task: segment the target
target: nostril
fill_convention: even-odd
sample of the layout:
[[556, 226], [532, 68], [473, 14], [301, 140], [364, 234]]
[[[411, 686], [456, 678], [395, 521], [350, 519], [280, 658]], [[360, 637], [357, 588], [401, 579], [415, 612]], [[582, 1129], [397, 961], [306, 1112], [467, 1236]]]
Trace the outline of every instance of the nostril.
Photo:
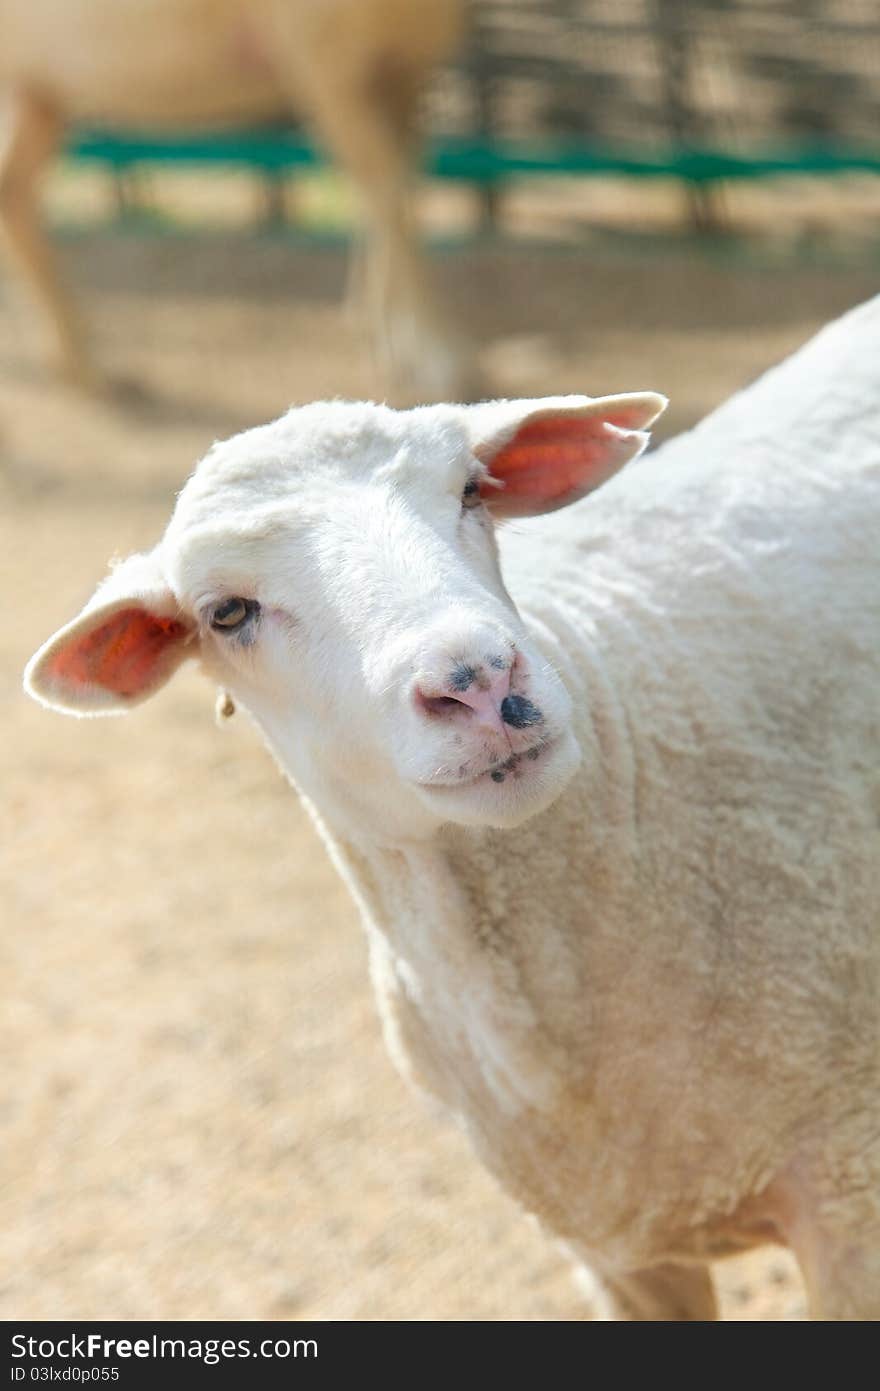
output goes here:
[[417, 690], [416, 695], [417, 703], [424, 713], [441, 717], [460, 712], [466, 707], [465, 703], [453, 697], [443, 696], [427, 696], [421, 690]]
[[500, 712], [503, 721], [508, 725], [514, 728], [521, 729], [538, 723], [543, 720], [542, 711], [523, 695], [508, 695], [501, 701]]

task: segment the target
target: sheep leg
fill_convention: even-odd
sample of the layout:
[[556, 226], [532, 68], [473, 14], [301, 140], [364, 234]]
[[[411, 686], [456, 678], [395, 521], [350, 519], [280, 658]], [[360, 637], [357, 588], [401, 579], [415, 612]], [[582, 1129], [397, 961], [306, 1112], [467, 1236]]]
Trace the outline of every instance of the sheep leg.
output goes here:
[[610, 1273], [604, 1270], [598, 1278], [591, 1272], [582, 1272], [596, 1318], [605, 1321], [716, 1321], [719, 1315], [714, 1287], [708, 1267], [700, 1265], [684, 1265], [667, 1263], [627, 1273]]
[[312, 83], [304, 96], [320, 137], [356, 184], [367, 225], [362, 275], [368, 317], [382, 364], [401, 397], [407, 401], [468, 398], [477, 389], [465, 349], [445, 325], [428, 289], [411, 200], [414, 116], [421, 73], [398, 66], [376, 65], [373, 70], [332, 75], [324, 68], [320, 81]]
[[813, 1320], [834, 1321], [880, 1321], [880, 1194], [870, 1197], [863, 1196], [851, 1205], [829, 1205], [825, 1220], [833, 1214], [833, 1224], [806, 1223], [792, 1238], [792, 1245], [799, 1262], [807, 1289], [809, 1317]]
[[95, 381], [84, 347], [78, 318], [58, 276], [50, 246], [42, 228], [38, 200], [39, 178], [60, 145], [65, 125], [58, 113], [32, 93], [20, 89], [13, 96], [0, 142], [0, 225], [10, 258], [17, 267], [46, 316], [56, 339], [62, 373], [79, 386], [93, 386]]
[[880, 1321], [880, 1141], [874, 1132], [875, 1117], [867, 1110], [846, 1125], [837, 1122], [831, 1141], [826, 1134], [820, 1147], [801, 1152], [773, 1186], [776, 1225], [798, 1261], [807, 1291], [808, 1314], [811, 1320], [836, 1321]]

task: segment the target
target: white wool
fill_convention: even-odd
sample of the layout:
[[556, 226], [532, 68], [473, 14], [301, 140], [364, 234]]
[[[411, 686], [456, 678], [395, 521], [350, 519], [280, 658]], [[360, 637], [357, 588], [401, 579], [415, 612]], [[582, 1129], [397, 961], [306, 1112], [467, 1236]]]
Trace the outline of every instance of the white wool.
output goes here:
[[[847, 316], [692, 432], [624, 469], [589, 500], [498, 531], [498, 555], [484, 508], [463, 512], [462, 491], [499, 419], [534, 419], [537, 402], [397, 414], [378, 407], [324, 402], [215, 448], [187, 486], [153, 562], [197, 636], [204, 668], [250, 712], [303, 795], [363, 913], [388, 1044], [400, 1068], [459, 1117], [488, 1168], [574, 1252], [598, 1270], [618, 1316], [713, 1318], [714, 1304], [703, 1262], [769, 1239], [791, 1244], [805, 1273], [814, 1317], [880, 1318], [880, 836], [880, 575], [880, 299]], [[547, 743], [516, 763], [518, 780], [471, 782], [466, 719], [448, 698], [434, 723], [412, 698], [464, 653], [518, 652], [520, 689], [539, 707]], [[211, 631], [207, 618], [227, 594], [260, 598], [260, 633], [247, 645]], [[602, 404], [567, 397], [552, 411], [588, 414]], [[39, 655], [31, 669], [31, 686], [44, 697]]]

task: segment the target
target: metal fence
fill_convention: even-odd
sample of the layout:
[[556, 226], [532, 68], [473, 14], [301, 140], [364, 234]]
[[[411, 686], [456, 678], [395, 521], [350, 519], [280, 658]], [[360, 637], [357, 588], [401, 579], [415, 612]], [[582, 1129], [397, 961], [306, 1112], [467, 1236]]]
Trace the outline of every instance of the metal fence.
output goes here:
[[[458, 62], [439, 74], [425, 101], [427, 168], [436, 175], [497, 186], [510, 176], [534, 173], [623, 173], [635, 176], [673, 175], [692, 184], [778, 173], [817, 173], [845, 170], [880, 171], [880, 3], [876, 0], [474, 0], [472, 34]], [[116, 132], [78, 131], [70, 148], [80, 158], [102, 160], [120, 171], [150, 160], [246, 164], [271, 176], [320, 161], [321, 155], [301, 129], [288, 126], [275, 129], [164, 137]]]

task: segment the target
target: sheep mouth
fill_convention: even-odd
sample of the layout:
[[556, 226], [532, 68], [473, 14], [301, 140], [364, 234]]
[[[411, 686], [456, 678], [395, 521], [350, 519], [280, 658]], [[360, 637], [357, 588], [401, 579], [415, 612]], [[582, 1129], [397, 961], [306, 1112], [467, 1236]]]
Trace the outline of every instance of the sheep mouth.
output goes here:
[[464, 774], [455, 779], [429, 780], [420, 785], [430, 790], [460, 790], [492, 784], [501, 785], [510, 780], [519, 781], [557, 744], [557, 738], [546, 735], [526, 748], [517, 751], [504, 760], [497, 760], [474, 775]]
[[497, 784], [503, 783], [511, 776], [515, 781], [528, 773], [530, 765], [537, 762], [552, 747], [554, 740], [549, 737], [545, 737], [523, 750], [512, 755], [502, 763], [487, 770], [474, 781], [481, 782], [487, 779]]

